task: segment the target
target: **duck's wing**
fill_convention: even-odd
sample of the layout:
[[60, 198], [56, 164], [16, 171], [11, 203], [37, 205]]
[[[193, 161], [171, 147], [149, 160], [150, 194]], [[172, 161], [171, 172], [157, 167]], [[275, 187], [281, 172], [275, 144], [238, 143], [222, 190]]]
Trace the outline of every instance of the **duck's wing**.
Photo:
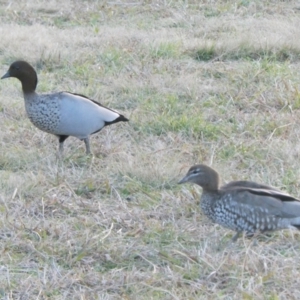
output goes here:
[[220, 189], [225, 190], [227, 190], [239, 188], [246, 188], [261, 189], [272, 190], [280, 192], [280, 190], [274, 187], [262, 184], [257, 183], [252, 181], [232, 181], [222, 186]]
[[255, 209], [259, 210], [264, 211], [268, 214], [286, 218], [300, 217], [300, 201], [288, 194], [280, 191], [267, 189], [257, 188], [253, 188], [239, 187], [235, 189], [223, 190], [223, 192], [232, 198], [237, 205], [242, 206], [246, 208]]
[[62, 93], [68, 93], [68, 94], [76, 96], [81, 97], [84, 99], [88, 100], [99, 106], [111, 111], [120, 115], [121, 118], [122, 116], [122, 120], [118, 120], [121, 121], [129, 121], [128, 119], [115, 110], [109, 108], [94, 100], [89, 98], [86, 96], [81, 94], [75, 93], [73, 93], [65, 91], [65, 92]]
[[98, 132], [105, 126], [122, 121], [128, 121], [125, 117], [121, 115], [117, 112], [100, 105], [98, 105], [93, 101], [88, 98], [75, 94], [67, 92], [62, 92], [54, 95], [59, 103], [60, 121], [54, 134], [75, 136], [81, 139], [85, 138], [89, 135]]

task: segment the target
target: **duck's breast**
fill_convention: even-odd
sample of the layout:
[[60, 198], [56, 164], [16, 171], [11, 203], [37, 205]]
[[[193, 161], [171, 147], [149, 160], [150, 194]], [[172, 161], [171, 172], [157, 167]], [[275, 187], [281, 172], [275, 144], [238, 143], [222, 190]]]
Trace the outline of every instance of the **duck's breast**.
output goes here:
[[24, 95], [26, 113], [30, 120], [35, 126], [41, 130], [51, 133], [55, 133], [56, 132], [61, 121], [60, 107], [60, 103], [59, 99], [60, 99], [59, 93], [53, 94], [47, 94], [39, 95], [34, 93]]

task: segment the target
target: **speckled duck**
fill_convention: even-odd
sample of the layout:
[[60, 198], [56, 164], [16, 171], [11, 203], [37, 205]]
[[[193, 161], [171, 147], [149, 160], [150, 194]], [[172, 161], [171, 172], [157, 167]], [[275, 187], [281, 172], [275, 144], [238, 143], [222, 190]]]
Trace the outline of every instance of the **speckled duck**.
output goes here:
[[266, 185], [248, 181], [233, 181], [219, 188], [219, 174], [214, 170], [206, 165], [200, 164], [190, 168], [186, 176], [177, 183], [181, 184], [187, 182], [197, 183], [203, 190], [200, 205], [205, 215], [209, 217], [212, 221], [237, 232], [233, 238], [233, 242], [239, 237], [240, 233], [245, 232], [249, 235], [259, 232], [271, 231], [294, 227], [300, 230], [300, 201], [289, 195], [275, 188]]
[[66, 92], [61, 92], [46, 94], [39, 94], [35, 91], [38, 83], [37, 74], [33, 67], [28, 63], [24, 61], [16, 61], [10, 65], [8, 72], [0, 79], [15, 77], [21, 81], [25, 104], [25, 108], [30, 121], [38, 128], [43, 131], [56, 135], [59, 139], [59, 152], [62, 156], [64, 141], [70, 136], [74, 136], [85, 142], [86, 150], [87, 154], [91, 153], [89, 141], [89, 136], [101, 130], [105, 126], [122, 121], [128, 121], [127, 118], [115, 111], [105, 107], [97, 102], [82, 95]]

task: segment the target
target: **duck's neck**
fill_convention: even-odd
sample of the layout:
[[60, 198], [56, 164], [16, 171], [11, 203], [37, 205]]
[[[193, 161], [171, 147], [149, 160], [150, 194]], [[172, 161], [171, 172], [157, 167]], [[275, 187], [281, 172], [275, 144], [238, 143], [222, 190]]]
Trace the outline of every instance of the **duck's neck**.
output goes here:
[[37, 79], [33, 80], [30, 78], [26, 79], [28, 78], [23, 78], [22, 81], [22, 88], [24, 95], [29, 94], [35, 93], [35, 91], [37, 84]]
[[218, 186], [205, 186], [207, 187], [203, 187], [202, 189], [204, 193], [210, 193], [215, 194], [219, 193], [219, 191]]

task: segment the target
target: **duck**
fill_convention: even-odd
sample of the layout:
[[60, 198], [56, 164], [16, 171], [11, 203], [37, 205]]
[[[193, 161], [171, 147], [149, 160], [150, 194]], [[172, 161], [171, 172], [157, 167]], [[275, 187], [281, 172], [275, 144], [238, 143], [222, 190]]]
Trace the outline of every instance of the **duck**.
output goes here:
[[86, 149], [86, 154], [91, 154], [90, 143], [89, 139], [90, 135], [97, 133], [104, 127], [116, 123], [129, 121], [126, 117], [114, 110], [110, 109], [91, 99], [83, 95], [64, 91], [45, 94], [38, 94], [36, 90], [38, 79], [35, 69], [26, 61], [19, 60], [12, 63], [7, 71], [0, 79], [4, 79], [13, 77], [19, 79], [21, 83], [25, 104], [25, 109], [28, 117], [34, 126], [41, 130], [54, 135], [58, 137], [59, 145], [59, 155], [62, 155], [65, 141], [70, 135], [84, 141]]
[[259, 233], [284, 229], [289, 228], [295, 228], [300, 230], [300, 200], [271, 186], [266, 185], [250, 181], [236, 181], [230, 182], [224, 186], [220, 186], [220, 177], [217, 171], [210, 167], [204, 164], [198, 164], [191, 167], [183, 178], [177, 184], [181, 184], [189, 182], [199, 185], [202, 189], [200, 204], [202, 210], [207, 217], [215, 223], [232, 230], [236, 232], [231, 241], [236, 241], [240, 235], [244, 232], [249, 236]]

